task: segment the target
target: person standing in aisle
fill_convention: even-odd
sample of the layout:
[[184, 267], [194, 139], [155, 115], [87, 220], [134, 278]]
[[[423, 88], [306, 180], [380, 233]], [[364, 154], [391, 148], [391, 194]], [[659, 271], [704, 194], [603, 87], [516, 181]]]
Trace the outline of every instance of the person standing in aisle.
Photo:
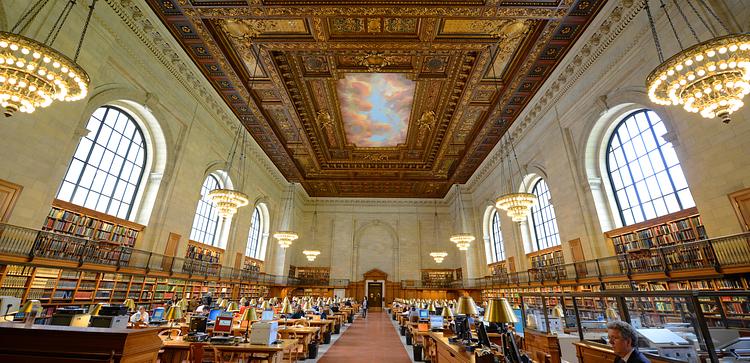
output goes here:
[[367, 316], [368, 301], [366, 297], [364, 297], [362, 304], [362, 314], [363, 318], [366, 318]]

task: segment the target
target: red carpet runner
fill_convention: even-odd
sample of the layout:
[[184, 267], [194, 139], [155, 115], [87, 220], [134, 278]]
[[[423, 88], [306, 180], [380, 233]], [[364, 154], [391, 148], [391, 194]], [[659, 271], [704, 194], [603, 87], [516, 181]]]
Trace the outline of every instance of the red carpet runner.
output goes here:
[[411, 362], [398, 335], [385, 312], [369, 313], [367, 319], [358, 318], [322, 357], [318, 363], [348, 363], [371, 362], [405, 363]]

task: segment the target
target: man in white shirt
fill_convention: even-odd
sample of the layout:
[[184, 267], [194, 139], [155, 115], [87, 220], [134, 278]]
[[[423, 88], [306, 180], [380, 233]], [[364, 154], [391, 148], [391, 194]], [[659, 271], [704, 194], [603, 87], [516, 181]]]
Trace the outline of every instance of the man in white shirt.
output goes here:
[[149, 315], [147, 311], [146, 313], [146, 309], [145, 306], [140, 306], [138, 312], [134, 313], [130, 318], [130, 322], [133, 323], [137, 323], [148, 324], [149, 322]]

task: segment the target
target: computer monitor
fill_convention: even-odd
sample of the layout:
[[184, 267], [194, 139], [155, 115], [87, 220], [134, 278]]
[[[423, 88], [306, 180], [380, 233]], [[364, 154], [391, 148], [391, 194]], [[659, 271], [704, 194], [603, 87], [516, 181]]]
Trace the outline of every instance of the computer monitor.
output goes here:
[[218, 316], [213, 331], [214, 334], [219, 333], [231, 333], [232, 328], [233, 318], [228, 316]]
[[444, 323], [444, 319], [442, 316], [438, 315], [432, 315], [434, 316], [430, 316], [430, 329], [433, 330], [442, 330], [443, 328]]
[[419, 312], [419, 319], [422, 320], [429, 320], [429, 311], [425, 309], [420, 309]]
[[436, 310], [434, 315], [442, 315], [442, 311], [443, 307], [436, 307], [435, 310]]
[[213, 321], [217, 320], [217, 319], [222, 312], [222, 310], [220, 309], [211, 309], [207, 317], [208, 322], [209, 321]]
[[205, 316], [193, 316], [192, 318], [191, 316], [190, 324], [189, 328], [190, 332], [196, 332], [205, 333], [206, 331], [207, 320]]
[[263, 321], [269, 321], [274, 320], [274, 312], [271, 310], [267, 310], [262, 312], [261, 319]]
[[477, 322], [476, 324], [477, 336], [479, 344], [486, 347], [490, 347], [491, 346], [488, 334], [487, 333], [485, 325], [483, 322]]
[[164, 316], [165, 308], [163, 307], [158, 307], [153, 310], [152, 315], [151, 315], [149, 320], [152, 321], [162, 321]]

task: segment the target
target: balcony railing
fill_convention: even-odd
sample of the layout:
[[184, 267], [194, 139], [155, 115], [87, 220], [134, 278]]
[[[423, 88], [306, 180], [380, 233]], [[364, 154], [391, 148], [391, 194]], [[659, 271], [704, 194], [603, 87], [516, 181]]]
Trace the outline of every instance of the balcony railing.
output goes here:
[[[183, 274], [193, 277], [217, 278], [223, 280], [233, 280], [271, 285], [302, 285], [304, 281], [283, 276], [272, 275], [248, 269], [237, 269], [203, 261], [169, 256], [122, 246], [111, 243], [46, 231], [37, 230], [0, 223], [0, 254], [26, 258], [28, 262], [38, 258], [75, 262], [80, 267], [84, 265], [105, 265], [114, 266], [118, 270], [125, 268], [130, 269], [141, 269], [147, 272], [161, 272], [170, 274]], [[325, 281], [328, 285], [345, 287], [349, 285], [349, 280], [337, 279], [330, 279]]]
[[[451, 281], [443, 286], [448, 288], [479, 289], [528, 286], [533, 283], [553, 285], [563, 283], [574, 284], [582, 280], [602, 281], [619, 277], [628, 279], [635, 275], [661, 273], [668, 277], [677, 271], [709, 269], [719, 273], [731, 268], [750, 266], [750, 232], [735, 235], [653, 248], [640, 253], [649, 253], [646, 257], [630, 254], [626, 254], [518, 272], [501, 274], [472, 279]], [[401, 288], [408, 289], [429, 288], [421, 281], [415, 280], [403, 280]]]

